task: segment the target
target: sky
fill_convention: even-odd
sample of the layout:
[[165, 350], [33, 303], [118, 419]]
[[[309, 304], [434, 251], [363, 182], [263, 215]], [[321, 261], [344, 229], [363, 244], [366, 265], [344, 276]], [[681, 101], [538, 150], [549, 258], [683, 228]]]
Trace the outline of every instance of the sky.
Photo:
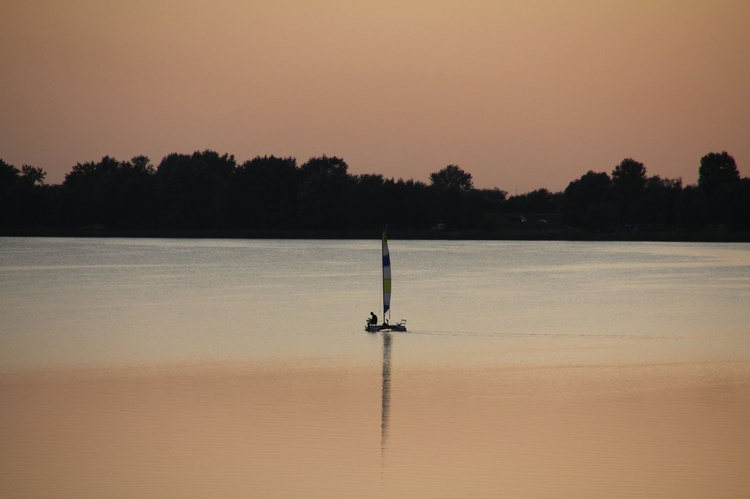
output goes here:
[[683, 179], [684, 185], [695, 183], [702, 155], [725, 150], [734, 157], [742, 176], [750, 176], [750, 0], [507, 0], [376, 0], [210, 0], [3, 0], [0, 4], [0, 158], [20, 168], [24, 163], [45, 169], [48, 183], [59, 184], [77, 162], [97, 161], [107, 155], [122, 160], [146, 154], [156, 167], [165, 155], [209, 149], [234, 155], [240, 163], [260, 155], [292, 156], [300, 163], [323, 154], [344, 158], [352, 174], [378, 173], [385, 176], [429, 182], [429, 175], [452, 163], [472, 174], [475, 188], [499, 188], [513, 194], [546, 188], [556, 192], [590, 170], [609, 173], [626, 157], [642, 162], [650, 175]]

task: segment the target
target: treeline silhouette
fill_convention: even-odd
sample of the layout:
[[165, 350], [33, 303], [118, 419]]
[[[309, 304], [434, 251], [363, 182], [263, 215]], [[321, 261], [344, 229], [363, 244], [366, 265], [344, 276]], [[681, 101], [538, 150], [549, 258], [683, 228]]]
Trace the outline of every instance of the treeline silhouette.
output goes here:
[[735, 160], [728, 152], [710, 153], [701, 158], [697, 185], [682, 186], [682, 180], [648, 176], [644, 165], [628, 157], [609, 173], [589, 171], [558, 193], [542, 189], [512, 197], [500, 189], [475, 189], [471, 174], [452, 164], [430, 175], [430, 182], [387, 178], [377, 174], [351, 175], [344, 160], [337, 157], [313, 157], [299, 167], [295, 158], [263, 156], [239, 164], [233, 156], [208, 150], [188, 154], [169, 154], [155, 167], [145, 155], [124, 162], [106, 156], [98, 162], [76, 163], [61, 185], [45, 185], [46, 173], [40, 168], [24, 164], [20, 170], [0, 159], [0, 229], [66, 228], [81, 228], [119, 230], [353, 230], [376, 229], [385, 223], [397, 230], [530, 231], [550, 233], [576, 231], [596, 233], [638, 231], [721, 229], [740, 231], [750, 230], [750, 178], [741, 178]]

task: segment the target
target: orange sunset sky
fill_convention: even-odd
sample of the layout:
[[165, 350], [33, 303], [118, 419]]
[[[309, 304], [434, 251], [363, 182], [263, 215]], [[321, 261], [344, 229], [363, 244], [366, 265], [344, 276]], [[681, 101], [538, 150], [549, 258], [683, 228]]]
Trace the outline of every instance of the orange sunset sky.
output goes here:
[[453, 163], [474, 175], [475, 186], [521, 193], [542, 187], [558, 191], [589, 170], [609, 172], [627, 156], [645, 163], [648, 173], [695, 183], [701, 156], [725, 150], [735, 157], [742, 176], [750, 175], [750, 0], [451, 1], [149, 0], [3, 0], [0, 7], [0, 158], [18, 167], [26, 163], [48, 171], [47, 183], [59, 183], [77, 162], [96, 161], [106, 154], [124, 160], [143, 153], [156, 165], [169, 153], [210, 149], [235, 155], [239, 163], [259, 155], [294, 156], [300, 164], [312, 156], [335, 155], [347, 160], [352, 174], [374, 173], [428, 182], [428, 174]]

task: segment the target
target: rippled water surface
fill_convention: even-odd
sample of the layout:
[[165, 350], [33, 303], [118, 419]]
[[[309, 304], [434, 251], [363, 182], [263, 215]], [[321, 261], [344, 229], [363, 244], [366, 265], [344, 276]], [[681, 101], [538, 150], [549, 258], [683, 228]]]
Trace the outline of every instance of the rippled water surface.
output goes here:
[[2, 238], [0, 246], [0, 497], [612, 497], [744, 497], [750, 490], [750, 424], [750, 244], [714, 244], [390, 241], [393, 270], [393, 320], [408, 319], [409, 333], [365, 334], [364, 319], [380, 307], [380, 241], [280, 241]]

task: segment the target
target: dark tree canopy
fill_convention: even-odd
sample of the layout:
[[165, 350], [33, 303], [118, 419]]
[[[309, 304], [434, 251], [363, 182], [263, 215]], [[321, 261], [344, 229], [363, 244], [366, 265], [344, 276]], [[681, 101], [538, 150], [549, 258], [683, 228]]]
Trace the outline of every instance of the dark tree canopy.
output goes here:
[[473, 189], [472, 175], [463, 170], [456, 165], [449, 165], [437, 172], [430, 174], [430, 180], [433, 187], [442, 190], [451, 190], [467, 192]]
[[5, 162], [4, 160], [0, 159], [0, 187], [6, 187], [11, 185], [18, 179], [20, 172], [16, 167]]
[[720, 186], [731, 184], [739, 180], [740, 176], [736, 163], [733, 157], [725, 151], [721, 153], [709, 153], [701, 158], [699, 170], [698, 185], [710, 194]]
[[352, 214], [348, 207], [348, 203], [351, 198], [349, 195], [355, 180], [347, 174], [348, 166], [342, 158], [322, 156], [318, 158], [312, 158], [302, 165], [301, 170], [304, 179], [300, 185], [297, 198], [299, 213], [306, 227], [316, 229], [325, 227], [339, 229], [346, 227], [349, 223]]
[[564, 220], [570, 225], [598, 231], [614, 227], [618, 224], [617, 209], [613, 198], [611, 177], [605, 172], [596, 173], [591, 170], [577, 180], [570, 183], [564, 192], [563, 211]]
[[542, 188], [523, 194], [512, 196], [506, 203], [506, 211], [511, 212], [553, 213], [559, 211], [561, 202], [561, 193], [553, 193], [546, 189]]
[[643, 208], [643, 199], [647, 182], [646, 169], [643, 164], [631, 158], [626, 158], [621, 163], [616, 166], [612, 172], [612, 187], [617, 205], [619, 222], [625, 224], [632, 224], [643, 223], [644, 214], [641, 212]]
[[66, 204], [65, 215], [74, 224], [128, 227], [139, 227], [153, 223], [154, 211], [155, 170], [146, 156], [138, 156], [129, 161], [122, 162], [106, 155], [98, 162], [77, 163], [65, 178], [63, 184], [65, 197], [69, 200]]
[[337, 156], [312, 157], [298, 168], [296, 159], [261, 155], [238, 165], [233, 156], [208, 150], [185, 154], [169, 154], [155, 167], [146, 156], [137, 156], [126, 162], [110, 157], [74, 165], [61, 185], [45, 185], [45, 170], [24, 164], [20, 170], [0, 159], [0, 228], [142, 229], [157, 230], [347, 230], [368, 231], [385, 225], [399, 230], [426, 230], [434, 227], [446, 230], [513, 231], [563, 234], [572, 231], [649, 231], [666, 229], [711, 230], [750, 230], [750, 178], [740, 178], [735, 159], [725, 152], [708, 154], [702, 158], [698, 185], [683, 187], [681, 179], [663, 179], [658, 176], [647, 177], [645, 165], [631, 158], [626, 158], [609, 173], [590, 171], [570, 183], [562, 193], [539, 189], [509, 198], [501, 189], [474, 189], [471, 174], [452, 164], [430, 175], [430, 185], [414, 180], [387, 178], [379, 174], [350, 175], [347, 163]]
[[301, 167], [302, 174], [307, 177], [323, 172], [328, 174], [341, 175], [346, 175], [348, 171], [348, 165], [344, 160], [335, 156], [331, 157], [324, 155], [323, 156], [311, 158], [305, 163]]
[[171, 154], [165, 157], [159, 165], [156, 175], [162, 213], [168, 223], [179, 228], [224, 228], [230, 224], [225, 210], [229, 196], [229, 188], [236, 166], [235, 157], [227, 154], [220, 155], [214, 151], [207, 150], [202, 152], [196, 152], [191, 155]]
[[692, 185], [687, 187], [680, 193], [675, 207], [679, 225], [688, 229], [698, 229], [704, 226], [708, 221], [708, 211], [709, 205], [708, 198], [704, 190], [696, 186]]
[[26, 182], [32, 186], [40, 186], [44, 185], [44, 180], [46, 176], [46, 172], [41, 168], [23, 164], [21, 171], [22, 180]]
[[658, 175], [647, 178], [643, 193], [634, 208], [635, 223], [649, 224], [661, 226], [674, 226], [676, 223], [676, 217], [675, 206], [680, 194], [683, 189], [681, 179], [662, 179]]
[[647, 179], [645, 166], [631, 158], [626, 158], [621, 163], [616, 166], [612, 172], [612, 182], [613, 188], [627, 198], [632, 198], [637, 196], [643, 191]]
[[255, 157], [241, 165], [235, 170], [231, 196], [232, 203], [231, 212], [234, 226], [256, 228], [288, 228], [293, 226], [296, 214], [296, 198], [301, 177], [295, 158], [280, 158], [273, 156]]
[[51, 211], [49, 207], [50, 188], [43, 183], [46, 173], [43, 169], [23, 164], [21, 170], [10, 164], [0, 159], [0, 227], [12, 227], [16, 226], [34, 227], [49, 223], [51, 219]]

